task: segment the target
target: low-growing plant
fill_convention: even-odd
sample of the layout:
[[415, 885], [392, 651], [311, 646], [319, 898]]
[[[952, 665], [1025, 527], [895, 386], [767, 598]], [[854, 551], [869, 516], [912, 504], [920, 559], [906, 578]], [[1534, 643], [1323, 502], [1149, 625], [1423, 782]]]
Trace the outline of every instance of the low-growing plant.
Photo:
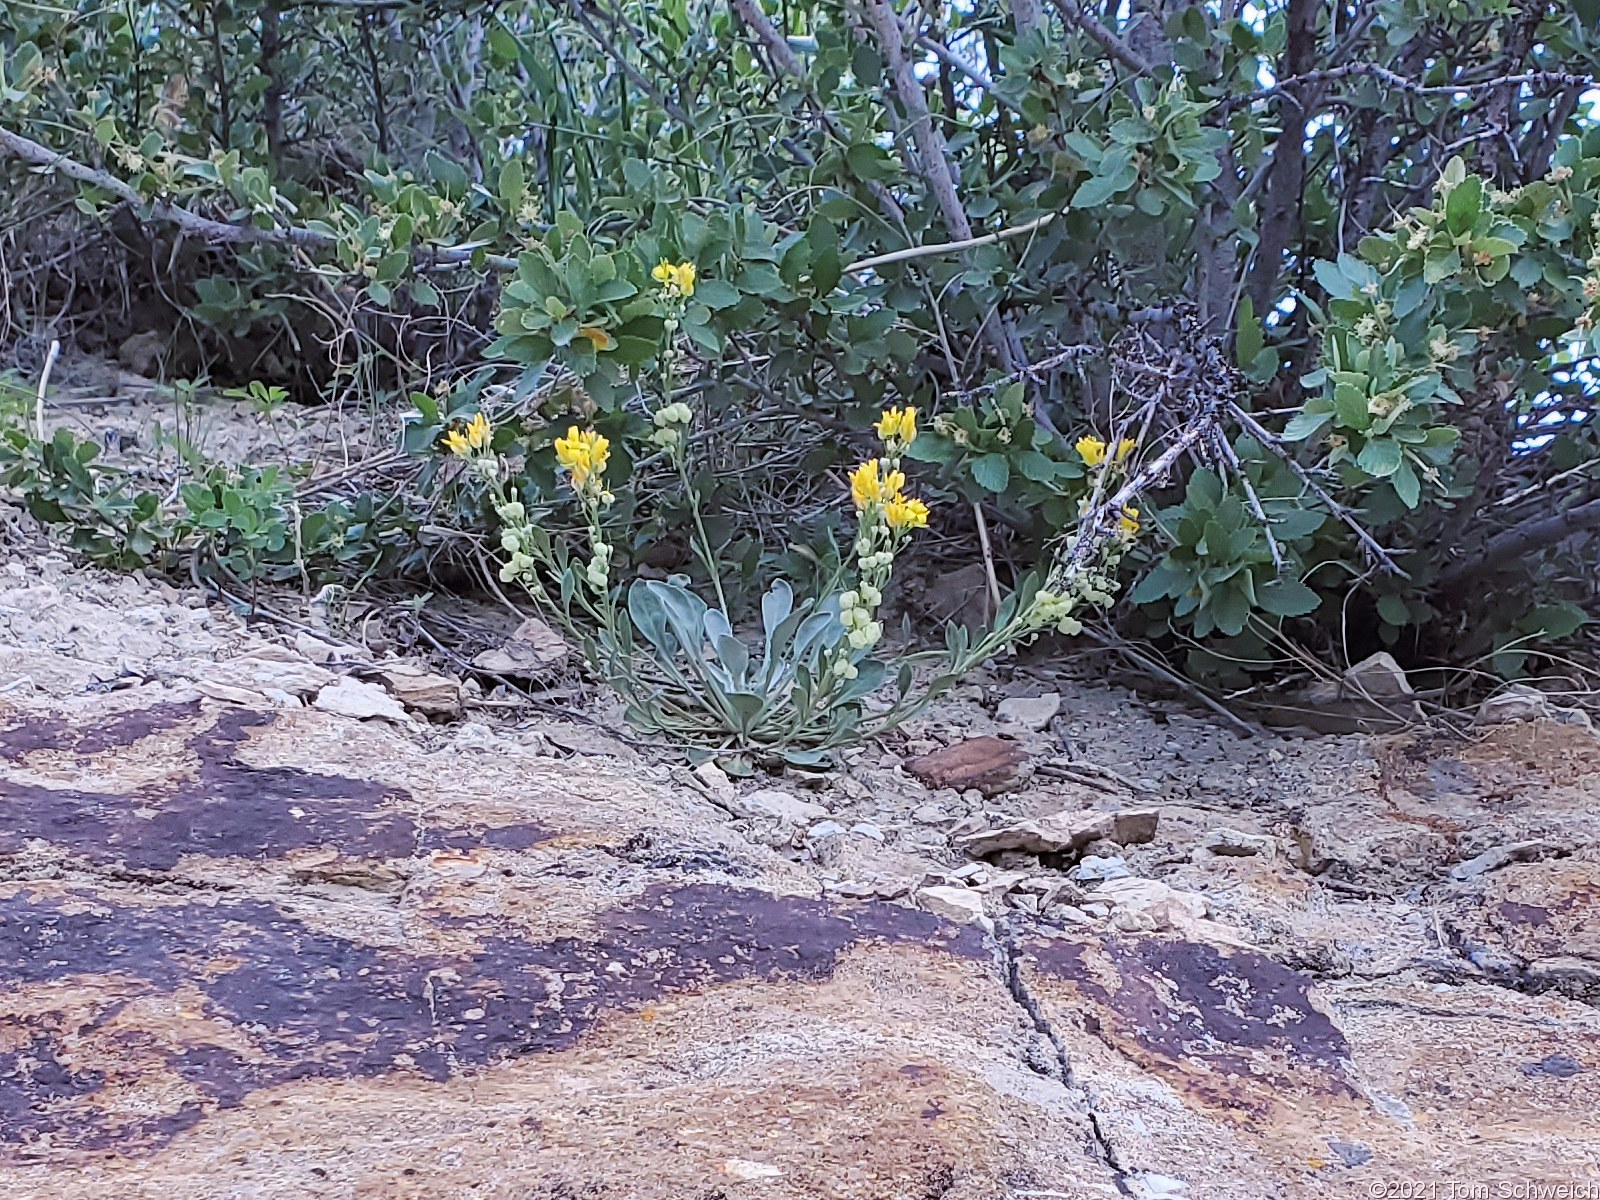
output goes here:
[[849, 560], [803, 597], [782, 577], [760, 599], [761, 635], [753, 647], [734, 630], [717, 555], [706, 533], [692, 467], [693, 408], [674, 397], [675, 338], [684, 306], [697, 287], [694, 264], [662, 262], [652, 271], [666, 315], [659, 354], [661, 399], [652, 415], [650, 440], [675, 466], [692, 517], [694, 550], [708, 573], [715, 604], [696, 594], [686, 576], [616, 582], [614, 540], [605, 518], [615, 499], [605, 480], [613, 443], [598, 431], [573, 425], [553, 443], [558, 469], [581, 518], [582, 552], [546, 528], [552, 501], [532, 506], [512, 491], [510, 466], [495, 448], [496, 430], [481, 411], [444, 432], [441, 445], [484, 484], [501, 527], [502, 581], [520, 583], [541, 609], [583, 645], [593, 670], [625, 700], [627, 719], [638, 728], [698, 750], [816, 765], [834, 750], [891, 728], [921, 709], [981, 663], [1050, 628], [1076, 634], [1084, 608], [1109, 604], [1116, 589], [1115, 566], [1140, 529], [1127, 472], [1131, 440], [1108, 453], [1105, 443], [1087, 436], [1077, 446], [1082, 471], [1098, 471], [1092, 494], [1102, 502], [1059, 547], [1042, 581], [1033, 576], [1004, 601], [991, 628], [976, 635], [962, 626], [950, 626], [942, 654], [904, 650], [884, 657], [882, 609], [897, 559], [931, 514], [926, 503], [906, 490], [905, 457], [919, 436], [917, 408], [899, 405], [883, 411], [875, 427], [881, 450], [858, 464], [848, 478], [857, 527]]
[[59, 429], [44, 442], [33, 436], [24, 424], [6, 429], [0, 439], [0, 484], [18, 494], [30, 515], [42, 523], [70, 527], [69, 545], [92, 561], [114, 569], [131, 570], [146, 564], [172, 540], [172, 529], [156, 494], [137, 488], [131, 475], [98, 462], [100, 446], [92, 441], [78, 439], [68, 429]]
[[172, 504], [130, 472], [101, 460], [99, 445], [62, 428], [42, 442], [31, 434], [27, 421], [17, 421], [0, 433], [0, 486], [9, 489], [38, 522], [68, 529], [68, 544], [92, 562], [116, 570], [152, 569], [188, 573], [190, 560], [203, 575], [221, 572], [223, 584], [297, 581], [307, 586], [330, 578], [349, 584], [352, 569], [364, 576], [383, 564], [396, 565], [414, 548], [416, 520], [399, 495], [337, 499], [301, 510], [286, 472], [278, 466], [206, 466], [203, 479], [180, 486]]

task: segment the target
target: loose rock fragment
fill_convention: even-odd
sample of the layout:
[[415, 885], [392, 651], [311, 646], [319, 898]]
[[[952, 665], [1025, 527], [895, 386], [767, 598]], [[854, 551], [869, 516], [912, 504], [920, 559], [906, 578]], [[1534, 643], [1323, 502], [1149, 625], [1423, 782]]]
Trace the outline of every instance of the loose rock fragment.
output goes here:
[[911, 759], [905, 765], [905, 769], [931, 789], [954, 788], [960, 792], [973, 787], [988, 796], [1015, 788], [1029, 776], [1030, 764], [1026, 751], [1017, 743], [996, 737], [981, 737], [968, 739], [934, 752]]
[[920, 889], [914, 894], [918, 905], [927, 911], [960, 924], [990, 924], [984, 912], [984, 903], [982, 893], [964, 887], [948, 886], [929, 886]]
[[1037, 854], [1074, 852], [1102, 839], [1124, 846], [1148, 842], [1154, 838], [1159, 823], [1159, 811], [1153, 810], [1125, 810], [1114, 813], [1094, 811], [1065, 811], [1040, 818], [961, 836], [955, 840], [956, 847], [975, 858], [1006, 850], [1020, 850]]
[[539, 618], [527, 618], [500, 647], [480, 652], [472, 661], [474, 666], [487, 673], [529, 678], [541, 678], [550, 675], [564, 663], [569, 652], [566, 641]]
[[1000, 702], [996, 710], [996, 718], [998, 722], [1036, 731], [1044, 729], [1061, 710], [1061, 696], [1055, 692], [1035, 697], [1009, 697]]
[[1277, 850], [1276, 839], [1266, 835], [1253, 834], [1229, 829], [1219, 829], [1208, 834], [1193, 857], [1198, 861], [1208, 857], [1241, 857], [1254, 856], [1275, 857]]
[[737, 792], [732, 782], [725, 772], [713, 761], [708, 760], [695, 768], [693, 774], [715, 802], [739, 815], [734, 807], [737, 800]]
[[1545, 857], [1557, 852], [1559, 848], [1552, 843], [1541, 840], [1530, 840], [1492, 848], [1451, 868], [1450, 876], [1459, 881], [1466, 881], [1488, 873], [1514, 862], [1528, 861]]
[[1085, 855], [1071, 872], [1071, 878], [1082, 884], [1087, 884], [1115, 879], [1132, 877], [1133, 873], [1120, 856], [1107, 857], [1092, 855]]
[[427, 715], [454, 716], [462, 712], [462, 695], [459, 681], [444, 675], [393, 668], [384, 670], [383, 677], [390, 690], [406, 707]]
[[1405, 672], [1389, 652], [1379, 651], [1349, 668], [1343, 675], [1344, 690], [1347, 694], [1380, 700], [1413, 696], [1414, 692]]
[[263, 647], [261, 651], [207, 667], [204, 672], [204, 682], [262, 692], [270, 688], [298, 696], [310, 695], [335, 682], [337, 676], [328, 669], [286, 652], [287, 657], [279, 658]]
[[829, 810], [822, 805], [802, 800], [784, 791], [773, 789], [762, 789], [734, 797], [729, 804], [735, 814], [747, 819], [776, 821], [785, 824], [806, 824], [828, 818]]
[[1592, 722], [1588, 714], [1581, 709], [1556, 706], [1545, 693], [1525, 684], [1512, 684], [1502, 692], [1488, 698], [1480, 705], [1473, 722], [1481, 727], [1534, 720], [1554, 720], [1562, 723], [1592, 727]]
[[402, 704], [379, 685], [348, 678], [343, 678], [319, 690], [313, 707], [335, 714], [360, 719], [379, 717], [404, 724], [410, 720]]

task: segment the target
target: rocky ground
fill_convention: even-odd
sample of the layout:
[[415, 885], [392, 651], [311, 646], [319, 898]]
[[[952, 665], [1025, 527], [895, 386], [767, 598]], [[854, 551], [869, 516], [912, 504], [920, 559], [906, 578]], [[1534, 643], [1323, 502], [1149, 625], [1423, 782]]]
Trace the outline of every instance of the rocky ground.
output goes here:
[[889, 745], [858, 753], [830, 775], [736, 780], [634, 749], [619, 728], [467, 703], [449, 680], [424, 679], [307, 631], [272, 631], [160, 584], [88, 572], [31, 549], [0, 564], [0, 1173], [7, 1197], [391, 1197], [942, 1200], [1146, 1197], [1558, 1196], [1527, 1185], [1600, 1185], [1600, 740], [1581, 723], [1514, 721], [1462, 738], [1420, 728], [1388, 737], [1239, 736], [1186, 709], [1038, 671], [975, 683]]

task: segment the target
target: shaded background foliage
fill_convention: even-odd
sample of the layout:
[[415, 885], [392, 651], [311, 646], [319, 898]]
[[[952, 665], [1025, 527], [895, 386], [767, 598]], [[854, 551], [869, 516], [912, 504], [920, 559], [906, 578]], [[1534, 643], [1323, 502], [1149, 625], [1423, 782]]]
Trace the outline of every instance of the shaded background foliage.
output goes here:
[[[751, 590], [829, 562], [840, 466], [882, 402], [915, 402], [934, 422], [915, 448], [943, 502], [928, 550], [945, 566], [974, 561], [987, 538], [1003, 583], [1073, 525], [1088, 484], [1078, 436], [1140, 436], [1130, 424], [1169, 373], [1219, 347], [1234, 369], [1206, 382], [1231, 402], [1228, 436], [1198, 444], [1167, 493], [1148, 504], [1132, 599], [1114, 614], [1119, 628], [1218, 688], [1392, 649], [1413, 665], [1491, 661], [1501, 673], [1541, 669], [1553, 644], [1582, 647], [1596, 603], [1600, 483], [1591, 401], [1600, 279], [1600, 137], [1591, 118], [1600, 0], [982, 1], [966, 6], [884, 0], [509, 0], [491, 5], [350, 0], [49, 5], [13, 1], [0, 15], [1, 337], [16, 368], [30, 374], [53, 336], [108, 354], [133, 332], [159, 331], [171, 374], [283, 385], [301, 403], [418, 404], [406, 444], [421, 454], [454, 414], [489, 405], [524, 458], [529, 494], [554, 492], [550, 442], [570, 418], [590, 419], [617, 442], [618, 540], [637, 565], [683, 567], [680, 511], [653, 479], [645, 404], [666, 338], [647, 274], [659, 257], [695, 261], [702, 279], [682, 328], [694, 358], [679, 390], [699, 411], [714, 536]], [[327, 569], [344, 569], [367, 524], [345, 520]], [[391, 542], [363, 568], [417, 569]], [[464, 524], [473, 500], [450, 494]]]

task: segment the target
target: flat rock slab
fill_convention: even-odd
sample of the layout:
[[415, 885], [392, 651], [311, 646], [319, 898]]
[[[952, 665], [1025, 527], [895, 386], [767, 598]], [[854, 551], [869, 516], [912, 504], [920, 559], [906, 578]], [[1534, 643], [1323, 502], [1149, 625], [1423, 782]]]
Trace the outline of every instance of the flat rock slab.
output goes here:
[[0, 866], [0, 1179], [10, 1197], [661, 1197], [997, 1197], [1026, 1186], [1115, 1195], [1114, 1173], [1098, 1155], [1080, 1096], [1024, 1064], [1033, 1026], [981, 931], [883, 901], [823, 901], [788, 864], [717, 825], [708, 802], [581, 759], [553, 761], [510, 749], [428, 751], [403, 732], [310, 710], [258, 712], [194, 702], [144, 707], [127, 706], [91, 727], [33, 713], [0, 730]]
[[1019, 947], [1018, 974], [1074, 1067], [1074, 1081], [1089, 1093], [1109, 1156], [1130, 1179], [1147, 1174], [1181, 1181], [1188, 1200], [1253, 1196], [1361, 1195], [1387, 1180], [1438, 1176], [1497, 1185], [1581, 1179], [1600, 1151], [1600, 1124], [1591, 1105], [1572, 1109], [1576, 1081], [1600, 1059], [1600, 1011], [1555, 996], [1530, 999], [1487, 986], [1421, 991], [1408, 983], [1352, 980], [1326, 984], [1255, 951], [1160, 937], [1127, 938], [1087, 933], [1075, 937], [1026, 939]]

